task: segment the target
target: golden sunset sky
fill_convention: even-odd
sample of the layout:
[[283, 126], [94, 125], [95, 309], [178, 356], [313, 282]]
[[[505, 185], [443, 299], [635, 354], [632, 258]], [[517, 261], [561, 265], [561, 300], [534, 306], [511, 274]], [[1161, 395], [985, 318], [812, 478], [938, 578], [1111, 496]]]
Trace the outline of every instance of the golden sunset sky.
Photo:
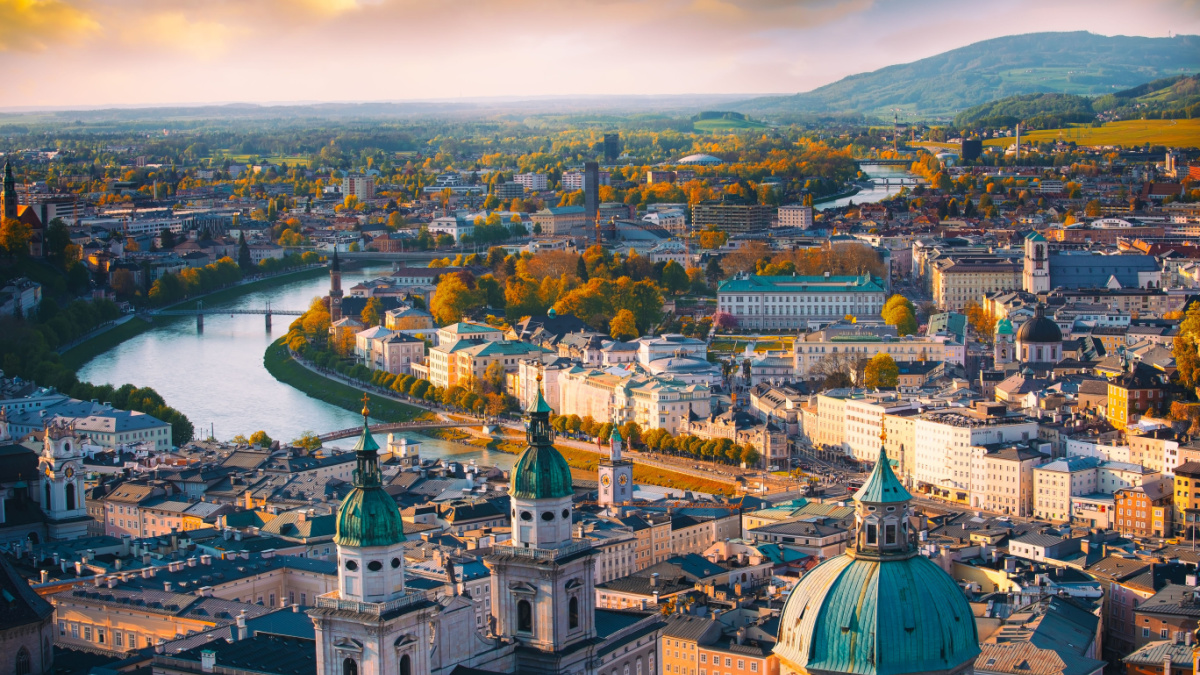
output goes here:
[[729, 93], [795, 93], [831, 82], [846, 75], [921, 58], [984, 39], [1025, 32], [1087, 30], [1098, 33], [1153, 36], [1200, 32], [1200, 0], [874, 0], [0, 0], [0, 108], [227, 102], [384, 101], [503, 96]]

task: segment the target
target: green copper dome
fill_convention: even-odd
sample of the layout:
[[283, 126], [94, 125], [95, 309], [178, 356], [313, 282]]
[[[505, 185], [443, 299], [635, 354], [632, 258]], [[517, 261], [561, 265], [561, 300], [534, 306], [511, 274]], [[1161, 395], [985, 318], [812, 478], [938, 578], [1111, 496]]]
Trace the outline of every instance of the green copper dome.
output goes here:
[[885, 450], [881, 448], [879, 457], [872, 473], [864, 484], [853, 496], [855, 501], [877, 504], [893, 502], [907, 502], [913, 499], [911, 495], [897, 478], [892, 470]]
[[548, 418], [552, 410], [542, 395], [539, 376], [538, 397], [528, 409], [527, 440], [529, 445], [517, 460], [511, 475], [510, 496], [520, 499], [549, 499], [573, 496], [574, 492], [570, 468], [566, 460], [553, 445], [554, 435]]
[[1011, 321], [1006, 318], [999, 320], [996, 325], [995, 332], [998, 335], [1014, 335], [1014, 330]]
[[805, 575], [792, 591], [782, 613], [778, 643], [773, 652], [789, 666], [801, 672], [848, 673], [859, 675], [894, 675], [955, 670], [973, 662], [980, 652], [974, 618], [967, 600], [952, 578], [928, 559], [920, 555], [885, 561], [858, 559], [846, 554], [827, 560]]
[[364, 419], [363, 430], [354, 448], [357, 455], [357, 465], [353, 475], [354, 488], [341, 503], [338, 513], [334, 543], [339, 546], [352, 547], [367, 547], [388, 546], [405, 541], [402, 518], [397, 504], [382, 486], [382, 476], [378, 466], [377, 445], [370, 432], [367, 422], [368, 411], [364, 405], [363, 415]]

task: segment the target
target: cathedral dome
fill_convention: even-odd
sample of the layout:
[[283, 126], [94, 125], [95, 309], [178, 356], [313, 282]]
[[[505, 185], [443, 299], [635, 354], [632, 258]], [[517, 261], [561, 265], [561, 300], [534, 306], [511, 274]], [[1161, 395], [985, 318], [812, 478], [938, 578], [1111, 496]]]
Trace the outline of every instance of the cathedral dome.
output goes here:
[[341, 503], [337, 517], [334, 544], [343, 547], [367, 547], [388, 546], [405, 541], [402, 516], [394, 499], [383, 489], [377, 454], [379, 447], [372, 437], [367, 421], [368, 410], [364, 407], [363, 414], [364, 420], [362, 433], [353, 449], [357, 455], [357, 465], [353, 475], [354, 488]]
[[878, 463], [863, 487], [854, 495], [857, 525], [855, 545], [846, 553], [823, 562], [801, 578], [783, 608], [775, 653], [789, 669], [801, 673], [873, 675], [905, 675], [911, 673], [956, 673], [968, 670], [980, 652], [974, 615], [958, 584], [933, 562], [918, 553], [910, 537], [908, 504], [911, 496], [892, 472], [886, 453], [881, 451]]
[[1062, 331], [1055, 322], [1044, 315], [1044, 305], [1039, 303], [1036, 309], [1035, 316], [1024, 323], [1017, 331], [1016, 339], [1023, 344], [1037, 343], [1052, 344], [1062, 342]]
[[527, 431], [528, 447], [519, 457], [512, 471], [509, 494], [514, 498], [532, 500], [568, 497], [574, 494], [570, 467], [564, 457], [553, 445], [553, 432], [549, 423], [549, 414], [553, 411], [545, 400], [541, 390], [539, 374], [537, 398], [526, 411], [531, 415]]

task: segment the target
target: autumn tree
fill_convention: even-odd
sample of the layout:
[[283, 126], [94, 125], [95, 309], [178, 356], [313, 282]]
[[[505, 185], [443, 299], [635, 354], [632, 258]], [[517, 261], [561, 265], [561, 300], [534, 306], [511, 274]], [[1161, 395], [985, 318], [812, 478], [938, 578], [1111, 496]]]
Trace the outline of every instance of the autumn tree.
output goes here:
[[894, 360], [889, 354], [881, 352], [870, 359], [865, 368], [864, 375], [864, 386], [870, 388], [889, 388], [898, 386], [898, 367]]
[[10, 257], [14, 258], [27, 255], [29, 250], [29, 244], [31, 233], [30, 229], [24, 222], [14, 219], [4, 219], [0, 224], [0, 248]]
[[255, 432], [249, 437], [248, 441], [250, 445], [256, 445], [265, 448], [270, 447], [272, 443], [272, 440], [263, 429]]
[[1180, 384], [1190, 389], [1196, 387], [1200, 376], [1200, 357], [1197, 352], [1197, 344], [1200, 339], [1200, 303], [1193, 303], [1187, 310], [1184, 318], [1174, 339], [1174, 347], [1173, 351], [1176, 363], [1178, 380]]
[[896, 327], [900, 335], [910, 335], [916, 332], [918, 327], [915, 316], [915, 308], [909, 299], [901, 295], [893, 295], [885, 304], [881, 314], [885, 323]]
[[383, 320], [383, 308], [382, 303], [378, 297], [370, 297], [361, 312], [360, 318], [365, 327], [373, 327], [381, 325]]
[[632, 312], [626, 308], [618, 311], [616, 315], [609, 324], [609, 333], [615, 340], [626, 341], [633, 340], [639, 336], [635, 318]]
[[462, 274], [446, 274], [440, 279], [430, 304], [430, 312], [438, 323], [442, 325], [447, 325], [460, 321], [464, 315], [471, 310], [483, 307], [486, 301], [483, 293], [468, 285], [468, 281], [464, 279]]

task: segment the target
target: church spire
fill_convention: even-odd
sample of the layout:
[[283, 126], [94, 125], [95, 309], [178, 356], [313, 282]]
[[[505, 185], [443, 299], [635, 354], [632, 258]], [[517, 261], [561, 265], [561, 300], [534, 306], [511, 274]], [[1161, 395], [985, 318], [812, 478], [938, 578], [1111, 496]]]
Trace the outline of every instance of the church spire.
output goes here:
[[364, 392], [362, 413], [363, 419], [363, 428], [359, 438], [353, 449], [357, 455], [357, 466], [353, 476], [353, 485], [358, 488], [371, 488], [381, 486], [381, 478], [378, 462], [378, 452], [379, 448], [370, 431], [368, 419], [370, 411], [368, 407], [369, 397]]
[[15, 180], [12, 169], [11, 160], [6, 158], [4, 169], [3, 188], [3, 192], [0, 196], [0, 217], [7, 219], [15, 219], [17, 216], [17, 198], [15, 186]]

